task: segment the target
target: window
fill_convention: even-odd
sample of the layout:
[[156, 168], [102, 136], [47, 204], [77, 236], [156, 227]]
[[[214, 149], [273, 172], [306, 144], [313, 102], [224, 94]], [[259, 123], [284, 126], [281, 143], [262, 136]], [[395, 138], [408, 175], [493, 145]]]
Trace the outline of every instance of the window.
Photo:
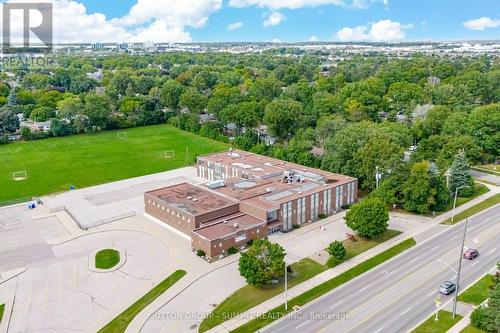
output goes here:
[[311, 195], [311, 221], [315, 221], [317, 218], [319, 214], [319, 193], [315, 193]]
[[305, 223], [305, 212], [306, 208], [305, 197], [303, 198], [299, 198], [297, 201], [297, 223], [300, 225], [304, 223]]
[[288, 230], [292, 228], [292, 202], [287, 202], [282, 205], [282, 214], [283, 226], [283, 230]]
[[278, 216], [278, 211], [276, 210], [272, 211], [267, 212], [267, 222], [269, 222], [277, 220]]
[[235, 237], [235, 241], [236, 243], [246, 240], [247, 236], [246, 238], [246, 234], [241, 234], [243, 235], [239, 235]]

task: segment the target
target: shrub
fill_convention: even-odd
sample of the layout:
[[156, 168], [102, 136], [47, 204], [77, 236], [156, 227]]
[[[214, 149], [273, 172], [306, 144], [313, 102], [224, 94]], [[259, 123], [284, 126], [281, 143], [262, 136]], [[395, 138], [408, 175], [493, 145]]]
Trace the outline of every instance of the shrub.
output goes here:
[[481, 330], [486, 331], [486, 319], [485, 310], [483, 306], [478, 306], [472, 313], [470, 318], [471, 320], [471, 324], [472, 326]]
[[206, 253], [204, 250], [199, 249], [197, 250], [196, 251], [196, 255], [200, 257], [205, 257]]
[[233, 247], [228, 248], [227, 252], [229, 253], [227, 254], [235, 254], [239, 251], [238, 250], [236, 247], [232, 246]]
[[329, 216], [325, 213], [319, 213], [318, 216], [319, 219], [323, 219]]
[[332, 268], [342, 263], [342, 260], [339, 260], [338, 258], [331, 256], [327, 261], [327, 267]]
[[331, 256], [336, 258], [337, 259], [341, 262], [344, 258], [346, 254], [346, 250], [342, 242], [338, 241], [334, 241], [334, 242], [330, 244], [327, 250], [327, 251]]
[[352, 206], [350, 211], [346, 215], [345, 220], [348, 227], [357, 232], [361, 236], [371, 238], [381, 234], [387, 230], [389, 218], [388, 210], [385, 204], [379, 198], [367, 198]]

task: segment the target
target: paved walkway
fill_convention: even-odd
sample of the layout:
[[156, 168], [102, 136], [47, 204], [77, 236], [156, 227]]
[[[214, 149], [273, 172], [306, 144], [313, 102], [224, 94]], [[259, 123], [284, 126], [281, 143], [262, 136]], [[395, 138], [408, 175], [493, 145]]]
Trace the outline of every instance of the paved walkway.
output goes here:
[[[291, 299], [320, 284], [335, 277], [349, 269], [384, 251], [406, 239], [414, 237], [434, 227], [451, 216], [451, 212], [446, 212], [432, 219], [410, 215], [398, 214], [394, 217], [405, 218], [412, 220], [421, 220], [417, 226], [406, 231], [402, 234], [371, 249], [345, 262], [340, 265], [326, 271], [288, 290], [288, 299]], [[284, 303], [284, 292], [266, 301], [247, 311], [239, 316], [220, 325], [208, 332], [228, 332], [246, 323], [264, 313]], [[463, 211], [488, 198], [500, 192], [500, 188], [488, 185], [491, 191], [460, 206], [456, 209], [456, 213]]]

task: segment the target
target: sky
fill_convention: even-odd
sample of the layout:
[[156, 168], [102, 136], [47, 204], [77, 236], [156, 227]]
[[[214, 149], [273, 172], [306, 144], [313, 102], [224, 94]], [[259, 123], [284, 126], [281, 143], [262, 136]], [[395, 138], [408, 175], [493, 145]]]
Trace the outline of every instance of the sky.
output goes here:
[[406, 41], [431, 40], [500, 39], [500, 0], [284, 0], [75, 0], [10, 0], [6, 2], [52, 2], [54, 6], [54, 36], [56, 42], [98, 42], [143, 41], [166, 42], [271, 41], [280, 42], [329, 41]]

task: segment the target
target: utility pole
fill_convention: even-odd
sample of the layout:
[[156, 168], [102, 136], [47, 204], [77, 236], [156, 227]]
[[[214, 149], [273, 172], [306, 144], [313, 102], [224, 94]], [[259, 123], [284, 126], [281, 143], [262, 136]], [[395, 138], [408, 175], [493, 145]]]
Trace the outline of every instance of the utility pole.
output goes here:
[[461, 269], [463, 257], [463, 250], [465, 242], [466, 235], [468, 223], [468, 217], [465, 221], [465, 223], [462, 241], [460, 249], [460, 253], [458, 270], [457, 274], [456, 289], [454, 294], [453, 305], [452, 318], [454, 319], [456, 315], [457, 305], [457, 297], [459, 292], [460, 282]]
[[379, 186], [379, 182], [380, 180], [382, 175], [379, 172], [379, 168], [380, 167], [376, 166], [376, 175], [375, 173], [376, 179], [376, 186], [377, 190]]
[[454, 220], [455, 211], [457, 198], [458, 192], [458, 190], [464, 188], [469, 187], [469, 185], [463, 185], [465, 186], [460, 186], [456, 188], [454, 197], [454, 201], [453, 206], [451, 220], [451, 224], [453, 224]]
[[289, 310], [288, 309], [287, 291], [287, 265], [285, 260], [285, 279], [284, 283], [285, 289], [285, 311]]

